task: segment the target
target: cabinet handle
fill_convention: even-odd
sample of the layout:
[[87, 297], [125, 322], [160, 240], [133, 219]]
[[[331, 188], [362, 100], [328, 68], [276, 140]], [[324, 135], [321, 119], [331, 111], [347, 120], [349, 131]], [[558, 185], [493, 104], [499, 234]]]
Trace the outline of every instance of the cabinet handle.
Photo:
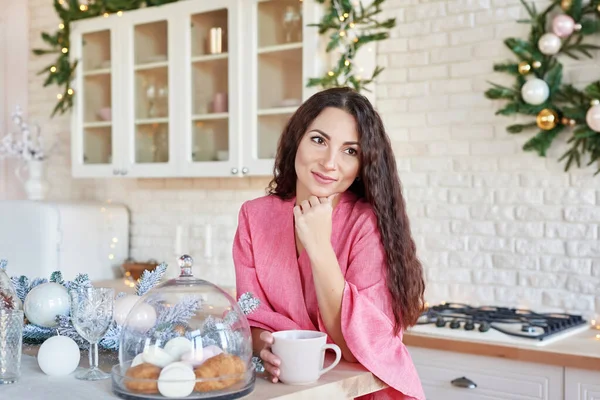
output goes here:
[[249, 173], [249, 169], [247, 167], [243, 167], [242, 169], [242, 173], [245, 175]]
[[233, 175], [237, 175], [238, 173], [238, 169], [236, 168], [232, 168], [231, 170], [231, 174]]
[[465, 377], [461, 377], [453, 380], [451, 382], [452, 385], [457, 387], [470, 389], [474, 389], [477, 387], [476, 383], [469, 379]]
[[117, 175], [120, 174], [120, 170], [118, 169], [113, 169], [113, 175]]
[[127, 169], [123, 169], [122, 171], [122, 175], [127, 175], [128, 174], [128, 170]]

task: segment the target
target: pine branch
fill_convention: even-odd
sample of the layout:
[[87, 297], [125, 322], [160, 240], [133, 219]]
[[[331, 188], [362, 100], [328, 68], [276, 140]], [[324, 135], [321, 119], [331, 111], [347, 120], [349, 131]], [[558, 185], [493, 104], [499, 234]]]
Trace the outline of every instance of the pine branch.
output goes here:
[[114, 320], [107, 332], [101, 340], [100, 339], [99, 346], [108, 350], [119, 350], [120, 340], [122, 330], [122, 326], [118, 325]]
[[557, 125], [554, 129], [546, 131], [541, 131], [535, 136], [523, 145], [523, 151], [536, 151], [540, 157], [546, 157], [546, 153], [555, 137], [565, 128], [561, 125]]
[[30, 323], [23, 326], [23, 343], [30, 344], [40, 344], [44, 342], [48, 338], [56, 335], [56, 330], [48, 328], [41, 327]]
[[519, 98], [520, 93], [513, 89], [490, 82], [489, 83], [495, 87], [490, 89], [485, 92], [485, 96], [490, 99], [503, 99], [514, 100]]
[[507, 72], [512, 74], [513, 75], [517, 75], [519, 74], [518, 69], [518, 64], [516, 63], [501, 63], [497, 64], [494, 64], [494, 71], [499, 72]]
[[537, 127], [537, 125], [534, 121], [533, 123], [525, 124], [519, 124], [511, 125], [507, 127], [507, 131], [514, 134], [524, 132], [522, 131]]
[[582, 16], [582, 10], [583, 12], [582, 5], [582, 1], [580, 0], [572, 0], [571, 5], [567, 13], [569, 15], [576, 21], [580, 20]]
[[240, 308], [244, 315], [248, 315], [255, 311], [260, 305], [260, 301], [258, 298], [254, 297], [252, 293], [246, 292], [240, 296], [238, 300], [238, 304]]
[[58, 324], [56, 329], [59, 335], [68, 337], [72, 339], [76, 342], [80, 349], [87, 349], [89, 346], [89, 342], [79, 335], [72, 323], [70, 316], [61, 315], [57, 315], [56, 320]]
[[136, 285], [135, 290], [136, 295], [142, 296], [155, 286], [160, 282], [167, 269], [168, 265], [164, 262], [159, 265], [152, 271], [144, 270], [141, 276]]
[[600, 100], [600, 81], [596, 81], [588, 85], [584, 90], [585, 94], [591, 98], [592, 99], [596, 99]]
[[89, 288], [93, 286], [87, 274], [78, 274], [73, 281], [67, 282], [65, 283], [65, 287], [69, 290], [77, 290], [81, 288]]
[[157, 311], [158, 318], [157, 321], [157, 326], [162, 328], [165, 325], [187, 324], [191, 318], [195, 316], [197, 311], [201, 307], [202, 303], [200, 297], [196, 296], [185, 296], [175, 305], [170, 304], [166, 305], [159, 302], [153, 304]]
[[554, 94], [559, 89], [562, 79], [562, 64], [557, 63], [546, 73], [545, 80], [550, 90], [550, 95]]
[[0, 269], [5, 270], [6, 270], [7, 264], [8, 266], [8, 261], [5, 259], [1, 259], [0, 262]]
[[13, 286], [15, 289], [17, 295], [22, 302], [24, 302], [25, 298], [28, 293], [30, 289], [29, 283], [29, 279], [25, 276], [22, 276], [18, 277], [11, 277], [11, 282]]
[[580, 127], [573, 132], [573, 137], [577, 139], [581, 139], [592, 138], [598, 135], [600, 135], [598, 132], [594, 131], [586, 125], [581, 127]]
[[50, 278], [50, 282], [58, 283], [59, 284], [63, 285], [64, 283], [62, 275], [63, 274], [59, 271], [53, 271]]
[[566, 159], [565, 167], [564, 171], [567, 172], [571, 167], [573, 162], [576, 162], [578, 169], [581, 165], [580, 160], [580, 154], [578, 148], [583, 141], [580, 139], [575, 141], [571, 148], [560, 157], [558, 161], [560, 162]]
[[600, 20], [585, 19], [581, 21], [582, 29], [578, 32], [582, 35], [591, 35], [600, 32]]

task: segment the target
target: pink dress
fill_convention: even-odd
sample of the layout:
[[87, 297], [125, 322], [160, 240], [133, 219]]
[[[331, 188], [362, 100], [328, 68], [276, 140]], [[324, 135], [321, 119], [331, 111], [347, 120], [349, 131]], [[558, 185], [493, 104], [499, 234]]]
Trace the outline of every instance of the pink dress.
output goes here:
[[[402, 342], [402, 335], [393, 336], [394, 319], [390, 304], [391, 298], [385, 279], [385, 253], [380, 238], [376, 217], [370, 205], [349, 192], [345, 192], [333, 212], [331, 242], [346, 281], [342, 302], [341, 319], [343, 335], [351, 352], [362, 365], [390, 387], [386, 389], [360, 398], [373, 400], [396, 399], [425, 399], [420, 380], [408, 351]], [[237, 293], [250, 292], [262, 301], [260, 307], [247, 317], [251, 326], [273, 331], [296, 329], [326, 331], [320, 316], [309, 257], [305, 250], [297, 258], [296, 249], [293, 210], [295, 199], [282, 200], [275, 196], [266, 196], [243, 203], [239, 216], [239, 223], [233, 246]]]

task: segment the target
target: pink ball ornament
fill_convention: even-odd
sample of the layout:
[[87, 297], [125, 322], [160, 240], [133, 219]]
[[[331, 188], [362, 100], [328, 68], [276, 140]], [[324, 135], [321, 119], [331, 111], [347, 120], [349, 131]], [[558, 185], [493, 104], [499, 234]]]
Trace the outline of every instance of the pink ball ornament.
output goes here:
[[565, 38], [569, 36], [574, 32], [575, 26], [575, 22], [572, 17], [562, 14], [555, 17], [552, 22], [552, 30], [554, 34], [561, 38]]
[[600, 105], [595, 105], [588, 109], [588, 110], [586, 114], [586, 122], [589, 127], [593, 130], [597, 132], [600, 132]]

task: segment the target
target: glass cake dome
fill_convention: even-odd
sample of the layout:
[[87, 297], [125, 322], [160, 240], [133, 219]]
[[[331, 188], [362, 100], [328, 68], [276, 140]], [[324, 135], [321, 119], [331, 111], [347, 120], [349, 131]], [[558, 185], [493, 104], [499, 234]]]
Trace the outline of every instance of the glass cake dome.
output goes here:
[[192, 274], [193, 259], [185, 254], [178, 259], [181, 275], [155, 287], [137, 300], [123, 323], [119, 346], [119, 363], [112, 368], [112, 387], [115, 394], [124, 399], [154, 399], [175, 398], [198, 399], [233, 399], [247, 395], [254, 389], [255, 373], [252, 361], [252, 342], [250, 328], [246, 317], [235, 300], [221, 288], [207, 281], [195, 278]]

